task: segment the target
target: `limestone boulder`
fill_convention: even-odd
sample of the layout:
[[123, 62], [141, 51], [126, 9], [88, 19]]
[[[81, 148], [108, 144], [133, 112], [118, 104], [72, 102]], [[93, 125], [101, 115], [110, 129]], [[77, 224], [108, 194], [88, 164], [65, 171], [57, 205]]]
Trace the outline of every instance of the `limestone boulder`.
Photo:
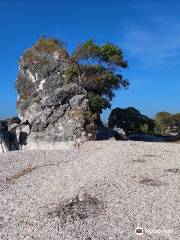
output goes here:
[[[78, 79], [68, 76], [71, 65], [71, 60], [67, 52], [61, 44], [55, 40], [44, 39], [42, 38], [22, 55], [19, 62], [19, 73], [16, 82], [16, 86], [19, 96], [17, 102], [17, 108], [19, 113], [19, 117], [22, 123], [28, 123], [29, 127], [29, 132], [27, 138], [27, 142], [34, 142], [38, 143], [49, 142], [59, 142], [72, 140], [78, 138], [84, 137], [85, 132], [88, 140], [89, 135], [94, 139], [96, 138], [96, 132], [87, 130], [88, 129], [95, 129], [95, 124], [91, 118], [91, 112], [89, 106], [89, 101], [86, 90], [78, 83]], [[94, 127], [88, 128], [88, 124]]]

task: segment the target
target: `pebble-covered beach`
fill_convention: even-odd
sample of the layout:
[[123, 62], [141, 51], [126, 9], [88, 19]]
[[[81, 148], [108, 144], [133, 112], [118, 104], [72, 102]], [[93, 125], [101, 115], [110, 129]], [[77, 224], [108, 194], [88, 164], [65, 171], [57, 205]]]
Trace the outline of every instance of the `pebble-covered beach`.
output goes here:
[[[0, 154], [0, 239], [5, 240], [25, 239], [48, 240], [52, 239], [67, 240], [95, 240], [114, 239], [123, 240], [129, 239], [180, 240], [180, 144], [162, 143], [148, 143], [131, 141], [119, 142], [111, 141], [88, 142], [79, 147], [64, 150], [34, 151], [17, 151]], [[138, 228], [137, 233], [134, 231]]]

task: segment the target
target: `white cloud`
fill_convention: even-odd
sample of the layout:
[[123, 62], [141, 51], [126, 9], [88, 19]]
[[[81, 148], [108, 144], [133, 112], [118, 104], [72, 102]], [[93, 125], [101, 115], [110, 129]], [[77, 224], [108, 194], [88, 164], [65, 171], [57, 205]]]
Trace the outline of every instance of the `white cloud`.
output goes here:
[[140, 60], [142, 64], [149, 65], [157, 65], [166, 63], [170, 61], [174, 61], [174, 58], [178, 57], [180, 54], [180, 29], [179, 27], [179, 32], [175, 33], [169, 33], [165, 34], [161, 32], [156, 31], [140, 30], [135, 29], [129, 31], [125, 34], [123, 44], [122, 44], [124, 48], [130, 56], [134, 57]]
[[180, 51], [180, 18], [177, 20], [177, 16], [171, 15], [167, 13], [156, 8], [150, 7], [144, 4], [142, 5], [137, 5], [132, 7], [138, 12], [139, 19], [134, 19], [134, 23], [129, 24], [124, 32], [123, 40], [120, 45], [125, 49], [128, 55], [140, 61], [144, 68], [145, 67], [156, 66], [168, 64], [172, 65], [176, 64], [180, 64]]

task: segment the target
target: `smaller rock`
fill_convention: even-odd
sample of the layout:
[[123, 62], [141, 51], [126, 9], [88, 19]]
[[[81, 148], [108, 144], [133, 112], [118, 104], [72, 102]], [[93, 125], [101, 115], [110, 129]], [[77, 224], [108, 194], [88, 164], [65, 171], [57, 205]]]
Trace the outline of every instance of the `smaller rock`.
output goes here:
[[97, 139], [100, 140], [108, 140], [114, 138], [112, 139], [121, 140], [127, 140], [129, 139], [124, 133], [122, 129], [118, 128], [113, 129], [113, 128], [108, 127], [101, 125], [103, 126], [99, 126], [97, 135]]
[[125, 131], [121, 128], [116, 128], [118, 127], [112, 129], [117, 132], [119, 134], [126, 136], [126, 135]]
[[0, 152], [6, 152], [15, 150], [19, 150], [20, 149], [19, 138], [18, 140], [17, 130], [19, 126], [20, 121], [21, 120], [16, 117], [14, 118], [3, 120], [0, 121]]

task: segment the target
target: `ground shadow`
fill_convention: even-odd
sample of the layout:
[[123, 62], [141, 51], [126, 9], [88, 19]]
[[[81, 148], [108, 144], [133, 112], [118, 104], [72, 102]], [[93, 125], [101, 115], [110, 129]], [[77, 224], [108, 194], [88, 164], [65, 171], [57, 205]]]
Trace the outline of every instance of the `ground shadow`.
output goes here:
[[166, 142], [175, 143], [180, 141], [180, 135], [173, 136], [169, 136], [155, 135], [145, 135], [137, 134], [133, 134], [127, 137], [129, 137], [129, 140], [137, 141], [152, 142]]

